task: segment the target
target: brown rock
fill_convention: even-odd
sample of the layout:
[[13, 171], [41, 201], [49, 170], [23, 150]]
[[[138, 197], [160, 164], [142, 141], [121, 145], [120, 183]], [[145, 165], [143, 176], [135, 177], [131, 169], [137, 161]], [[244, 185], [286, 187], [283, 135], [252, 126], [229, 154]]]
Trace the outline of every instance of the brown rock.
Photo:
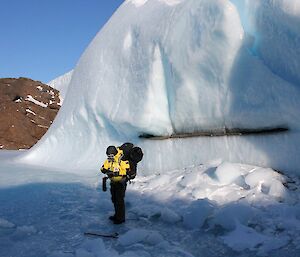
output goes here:
[[0, 80], [0, 149], [7, 149], [12, 150], [23, 149], [27, 149], [33, 146], [46, 132], [52, 123], [60, 107], [59, 92], [55, 89], [40, 82], [25, 78], [21, 78], [17, 79], [13, 78], [4, 78]]

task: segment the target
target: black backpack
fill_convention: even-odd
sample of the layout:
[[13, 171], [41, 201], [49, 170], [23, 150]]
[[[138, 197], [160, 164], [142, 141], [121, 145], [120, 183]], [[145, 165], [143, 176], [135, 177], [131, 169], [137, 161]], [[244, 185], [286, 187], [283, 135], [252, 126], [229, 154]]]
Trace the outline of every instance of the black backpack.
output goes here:
[[123, 152], [123, 156], [122, 160], [126, 160], [134, 162], [136, 164], [141, 161], [143, 157], [143, 153], [141, 148], [133, 145], [132, 143], [128, 142], [123, 144], [118, 148], [121, 149]]
[[133, 147], [130, 151], [130, 158], [133, 162], [137, 163], [141, 161], [143, 157], [143, 153], [141, 148], [139, 147], [135, 147], [137, 146]]
[[118, 148], [121, 149], [123, 151], [123, 155], [122, 160], [127, 161], [129, 161], [130, 166], [130, 170], [129, 175], [128, 173], [130, 179], [134, 179], [136, 175], [137, 167], [137, 163], [141, 161], [143, 157], [143, 153], [141, 148], [133, 145], [133, 144], [128, 142], [123, 144]]
[[132, 143], [130, 143], [128, 142], [123, 144], [118, 148], [123, 151], [123, 156], [122, 160], [129, 160], [130, 158], [130, 153], [134, 146]]

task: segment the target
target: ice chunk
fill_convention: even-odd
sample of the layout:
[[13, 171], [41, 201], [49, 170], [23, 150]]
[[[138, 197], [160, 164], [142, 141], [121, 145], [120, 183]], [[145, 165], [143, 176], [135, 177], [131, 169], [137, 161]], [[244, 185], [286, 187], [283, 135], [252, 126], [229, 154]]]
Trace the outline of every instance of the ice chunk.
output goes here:
[[271, 180], [275, 177], [277, 173], [275, 173], [272, 169], [268, 168], [257, 168], [245, 177], [245, 181], [252, 189], [262, 183], [269, 184]]
[[182, 212], [183, 219], [183, 223], [187, 228], [192, 229], [197, 229], [201, 228], [206, 220], [213, 212], [213, 205], [206, 199], [204, 200], [199, 200], [192, 202], [188, 209], [183, 211], [185, 212], [183, 214]]
[[266, 235], [258, 232], [252, 228], [243, 225], [238, 222], [237, 221], [235, 230], [222, 237], [224, 243], [233, 249], [237, 251], [243, 251], [247, 249], [252, 250], [258, 250], [257, 255], [262, 256], [269, 256], [268, 253], [269, 251], [279, 249], [286, 245], [290, 242], [290, 237], [286, 235], [278, 235], [276, 234]]
[[197, 170], [192, 170], [192, 172], [188, 173], [187, 172], [179, 183], [181, 186], [186, 187], [195, 187], [195, 185], [199, 185], [199, 181], [201, 180], [201, 172], [196, 169]]
[[256, 169], [245, 177], [245, 181], [251, 188], [258, 187], [259, 190], [264, 193], [277, 198], [284, 199], [289, 196], [286, 189], [282, 183], [283, 179], [278, 173], [273, 170], [269, 168], [268, 169], [264, 168], [259, 168], [257, 169]]
[[220, 183], [220, 184], [227, 185], [232, 183], [239, 178], [242, 174], [242, 172], [238, 164], [229, 163], [225, 162], [226, 163], [223, 163], [219, 166], [217, 168], [215, 172], [216, 177]]
[[269, 195], [279, 198], [283, 199], [287, 197], [288, 195], [288, 193], [285, 187], [282, 183], [282, 182], [275, 179], [272, 179], [270, 184]]
[[143, 229], [132, 229], [127, 232], [119, 237], [118, 241], [119, 241], [121, 245], [126, 246], [127, 246], [140, 242], [149, 243], [147, 244], [154, 245], [160, 243], [164, 241], [163, 238], [159, 232], [155, 231], [151, 231]]
[[245, 192], [241, 190], [241, 187], [234, 185], [230, 184], [230, 185], [219, 187], [220, 188], [215, 188], [213, 192], [210, 193], [208, 198], [211, 200], [217, 201], [219, 205], [230, 204], [244, 197], [246, 194]]
[[14, 228], [15, 226], [16, 225], [12, 223], [6, 220], [7, 219], [0, 218], [0, 228]]
[[229, 230], [233, 230], [237, 227], [236, 226], [238, 220], [238, 224], [248, 225], [248, 221], [253, 217], [254, 213], [254, 211], [250, 206], [238, 204], [234, 204], [232, 205], [228, 205], [224, 207], [217, 211], [213, 218], [212, 223], [215, 225], [219, 225], [223, 227], [224, 229]]
[[162, 209], [161, 214], [161, 218], [164, 222], [169, 223], [176, 223], [180, 221], [181, 220], [181, 216], [179, 214], [172, 210], [166, 207], [167, 208]]
[[224, 243], [236, 251], [243, 251], [247, 249], [252, 250], [254, 250], [257, 246], [261, 244], [268, 239], [268, 237], [255, 231], [255, 230], [251, 228], [238, 223], [236, 225], [236, 229], [225, 236], [222, 237]]
[[163, 236], [157, 231], [150, 231], [146, 237], [143, 241], [145, 243], [151, 245], [156, 245], [162, 243], [164, 240]]

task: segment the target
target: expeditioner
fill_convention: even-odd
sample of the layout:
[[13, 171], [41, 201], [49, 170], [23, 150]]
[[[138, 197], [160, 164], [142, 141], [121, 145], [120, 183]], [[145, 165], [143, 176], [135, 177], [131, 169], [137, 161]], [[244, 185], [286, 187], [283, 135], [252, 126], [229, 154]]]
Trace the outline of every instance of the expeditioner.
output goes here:
[[125, 222], [125, 201], [124, 201], [127, 182], [135, 178], [137, 171], [137, 163], [141, 161], [143, 157], [143, 153], [141, 148], [133, 145], [133, 144], [128, 142], [121, 145], [120, 147], [110, 146], [106, 149], [107, 158], [101, 168], [101, 172], [107, 176], [103, 178], [103, 191], [106, 191], [106, 180], [110, 178], [110, 185], [111, 199], [114, 206], [115, 214], [108, 218], [113, 221], [114, 224], [120, 224]]

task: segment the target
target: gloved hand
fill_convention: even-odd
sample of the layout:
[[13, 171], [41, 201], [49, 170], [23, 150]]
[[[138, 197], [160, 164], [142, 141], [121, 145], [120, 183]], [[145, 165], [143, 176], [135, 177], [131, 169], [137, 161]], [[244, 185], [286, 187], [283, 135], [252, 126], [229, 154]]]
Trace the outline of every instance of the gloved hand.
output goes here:
[[110, 178], [111, 178], [115, 175], [114, 174], [112, 171], [108, 171], [107, 173], [106, 171], [106, 175]]

